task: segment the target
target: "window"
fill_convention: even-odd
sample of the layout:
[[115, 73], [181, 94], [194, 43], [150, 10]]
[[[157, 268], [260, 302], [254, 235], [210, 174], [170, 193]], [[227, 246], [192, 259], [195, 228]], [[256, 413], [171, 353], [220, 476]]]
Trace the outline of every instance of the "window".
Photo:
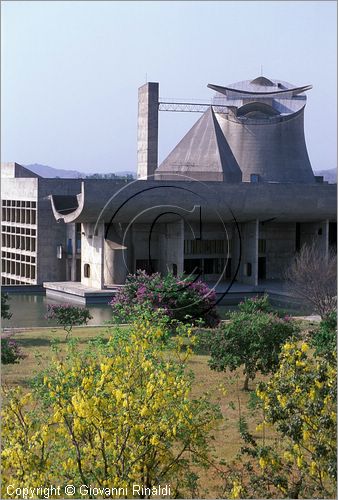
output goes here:
[[84, 277], [86, 278], [90, 278], [90, 265], [88, 264], [84, 264]]
[[253, 183], [259, 183], [259, 176], [260, 178], [259, 174], [251, 174], [250, 177], [250, 182]]

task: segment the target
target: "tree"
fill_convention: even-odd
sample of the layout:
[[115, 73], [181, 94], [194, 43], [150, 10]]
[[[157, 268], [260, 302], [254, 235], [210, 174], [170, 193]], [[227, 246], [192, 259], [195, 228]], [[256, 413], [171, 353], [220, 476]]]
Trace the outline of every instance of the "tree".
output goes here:
[[304, 302], [312, 307], [314, 312], [318, 314], [323, 318], [332, 311], [336, 310], [337, 302], [337, 256], [334, 250], [330, 250], [326, 259], [322, 254], [314, 243], [310, 245], [304, 245], [287, 271], [286, 270], [285, 276], [290, 288], [297, 297], [301, 298]]
[[127, 322], [142, 314], [142, 310], [160, 310], [171, 319], [185, 323], [203, 322], [206, 326], [214, 327], [219, 323], [219, 317], [215, 307], [216, 301], [216, 295], [214, 290], [210, 290], [206, 284], [201, 281], [193, 282], [177, 277], [170, 273], [163, 277], [158, 273], [149, 275], [144, 271], [139, 270], [135, 275], [128, 275], [125, 285], [122, 289], [118, 291], [111, 303], [115, 320]]
[[8, 302], [9, 298], [7, 293], [1, 293], [1, 318], [4, 319], [9, 319], [12, 317], [12, 313], [10, 313], [10, 306]]
[[[108, 496], [133, 497], [132, 484], [141, 484], [148, 488], [169, 482], [172, 487], [171, 493], [175, 498], [195, 476], [198, 466], [207, 465], [209, 432], [219, 417], [219, 410], [204, 398], [194, 400], [190, 398], [192, 379], [186, 374], [185, 364], [190, 352], [180, 348], [182, 338], [173, 345], [173, 357], [168, 358], [168, 344], [163, 339], [163, 331], [149, 323], [133, 325], [129, 333], [124, 330], [104, 344], [97, 340], [91, 343], [85, 352], [77, 350], [73, 339], [69, 345], [69, 351], [64, 359], [56, 358], [51, 367], [39, 376], [35, 383], [35, 390], [23, 396], [15, 390], [6, 395], [3, 422], [3, 486], [5, 491], [8, 483], [16, 486], [50, 484], [94, 485], [103, 488], [126, 488], [129, 494], [120, 491]], [[186, 334], [189, 340], [192, 333], [187, 327]]]
[[[12, 333], [1, 333], [1, 364], [14, 364], [19, 362], [19, 360], [25, 357], [22, 353], [20, 348], [16, 341], [12, 338], [14, 334]], [[9, 319], [12, 317], [12, 313], [10, 311], [10, 307], [8, 302], [9, 298], [7, 293], [1, 293], [1, 319]]]
[[[264, 419], [257, 430], [262, 429], [263, 444], [259, 444], [249, 433], [244, 437], [248, 445], [243, 447], [239, 459], [231, 464], [225, 476], [225, 494], [231, 498], [335, 498], [337, 466], [336, 419], [336, 361], [310, 356], [309, 346], [304, 342], [299, 346], [294, 343], [286, 343], [281, 354], [279, 369], [266, 384], [260, 383], [257, 392], [261, 402]], [[271, 427], [271, 431], [276, 435], [275, 443], [268, 445], [263, 440], [266, 426]]]
[[332, 356], [335, 356], [336, 352], [337, 340], [337, 316], [336, 312], [331, 312], [321, 321], [318, 327], [313, 330], [310, 334], [310, 344], [315, 350], [315, 354], [332, 359]]
[[210, 352], [211, 356], [209, 363], [212, 370], [223, 371], [227, 369], [233, 371], [243, 365], [245, 378], [243, 390], [248, 390], [249, 379], [254, 379], [258, 371], [264, 374], [270, 373], [278, 367], [278, 357], [285, 340], [299, 333], [299, 328], [295, 322], [291, 321], [289, 317], [281, 318], [271, 312], [264, 312], [267, 308], [267, 298], [261, 299], [250, 299], [239, 305], [239, 310], [231, 314], [229, 322], [223, 324], [214, 334], [210, 336], [211, 348]]
[[79, 326], [87, 324], [88, 320], [93, 319], [88, 309], [70, 305], [70, 304], [57, 305], [53, 305], [47, 304], [47, 313], [46, 318], [49, 320], [55, 320], [57, 324], [62, 326], [66, 332], [66, 340], [67, 340], [72, 330], [73, 326]]

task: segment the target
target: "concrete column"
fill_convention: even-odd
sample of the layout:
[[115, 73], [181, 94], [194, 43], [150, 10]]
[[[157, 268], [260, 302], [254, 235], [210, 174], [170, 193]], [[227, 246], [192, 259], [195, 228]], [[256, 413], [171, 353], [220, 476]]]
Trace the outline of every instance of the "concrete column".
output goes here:
[[329, 251], [329, 220], [326, 220], [322, 222], [321, 227], [318, 232], [320, 233], [318, 236], [318, 246], [326, 261], [328, 259]]
[[103, 261], [104, 237], [104, 224], [102, 223], [97, 226], [95, 232], [95, 224], [91, 223], [83, 223], [81, 227], [81, 255], [82, 259], [81, 276], [81, 282], [86, 286], [98, 289], [102, 289], [104, 284]]
[[137, 150], [137, 174], [138, 178], [147, 178], [153, 175], [157, 167], [158, 159], [158, 111], [159, 89], [159, 83], [149, 82], [139, 88], [138, 95], [138, 127]]
[[183, 273], [184, 263], [184, 222], [181, 218], [179, 221], [165, 224], [165, 232], [161, 234], [159, 239], [160, 245], [159, 251], [160, 257], [160, 272], [163, 274], [170, 272], [178, 275]]
[[76, 281], [76, 227], [75, 223], [71, 223], [67, 224], [67, 241], [66, 245], [67, 245], [66, 251], [68, 251], [68, 241], [70, 238], [72, 242], [72, 246], [71, 250], [72, 250], [71, 258], [67, 258], [68, 264], [69, 266], [70, 264], [70, 275], [66, 277], [70, 281]]
[[259, 221], [255, 219], [255, 221], [242, 224], [242, 252], [241, 275], [241, 281], [246, 284], [249, 284], [254, 286], [258, 286], [258, 250], [259, 228]]

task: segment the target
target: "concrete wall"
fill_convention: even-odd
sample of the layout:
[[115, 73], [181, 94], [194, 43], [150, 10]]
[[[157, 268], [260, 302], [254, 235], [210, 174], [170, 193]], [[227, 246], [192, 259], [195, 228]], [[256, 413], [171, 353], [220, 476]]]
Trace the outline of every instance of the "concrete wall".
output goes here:
[[[102, 223], [98, 225], [95, 232], [95, 224], [89, 223], [84, 223], [81, 228], [82, 232], [81, 245], [82, 262], [81, 275], [81, 282], [86, 286], [99, 289], [103, 288], [104, 282], [104, 266], [103, 262], [104, 248], [104, 224]], [[85, 277], [85, 266], [90, 265], [89, 277]]]
[[[74, 194], [80, 187], [80, 180], [74, 179], [39, 179], [38, 184], [38, 213], [37, 217], [38, 229], [38, 239], [37, 243], [38, 255], [38, 283], [58, 281], [65, 281], [67, 278], [67, 229], [66, 224], [62, 221], [57, 222], [52, 211], [51, 203], [48, 197], [51, 192], [61, 195]], [[62, 245], [62, 259], [57, 258], [57, 246]]]
[[318, 249], [322, 252], [324, 258], [328, 258], [329, 242], [329, 220], [324, 220], [326, 221], [318, 222], [300, 223], [300, 240], [301, 246], [305, 244], [310, 245], [314, 243]]
[[161, 234], [159, 242], [160, 244], [160, 270], [163, 275], [169, 272], [179, 275], [183, 273], [184, 249], [184, 223], [181, 218], [179, 221], [171, 223], [164, 224], [165, 232]]
[[296, 249], [296, 224], [291, 222], [289, 223], [280, 223], [268, 222], [260, 225], [259, 239], [266, 239], [266, 250], [265, 254], [266, 260], [266, 279], [283, 279], [284, 271], [291, 263], [294, 257]]
[[259, 174], [262, 181], [297, 183], [316, 183], [307, 152], [304, 134], [304, 109], [290, 117], [263, 119], [256, 122], [252, 120], [245, 122], [235, 118], [227, 117], [227, 115], [216, 114], [218, 121], [241, 170], [243, 182], [250, 182], [250, 174]]
[[138, 178], [147, 178], [153, 175], [157, 167], [158, 159], [158, 110], [159, 84], [150, 82], [139, 88], [138, 99], [138, 127], [137, 150], [137, 174]]

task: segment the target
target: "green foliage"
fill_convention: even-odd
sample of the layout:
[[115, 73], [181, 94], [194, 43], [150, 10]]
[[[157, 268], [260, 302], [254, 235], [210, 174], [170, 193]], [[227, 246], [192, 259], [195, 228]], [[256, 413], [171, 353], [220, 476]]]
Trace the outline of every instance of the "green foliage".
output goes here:
[[267, 313], [274, 312], [269, 302], [268, 295], [264, 294], [263, 296], [259, 297], [259, 296], [249, 299], [247, 299], [240, 303], [238, 307], [239, 311], [250, 314], [261, 312]]
[[170, 340], [176, 344], [173, 357], [168, 358], [167, 345], [162, 329], [148, 321], [134, 324], [125, 336], [122, 331], [106, 343], [98, 338], [83, 351], [77, 347], [76, 341], [69, 342], [66, 356], [57, 351], [54, 360], [47, 369], [36, 378], [33, 390], [24, 396], [17, 389], [6, 393], [3, 414], [3, 444], [2, 460], [3, 499], [8, 483], [20, 488], [28, 483], [31, 488], [43, 484], [75, 485], [92, 484], [101, 488], [127, 488], [129, 493], [114, 493], [114, 497], [133, 497], [132, 484], [142, 484], [148, 487], [170, 483], [172, 498], [185, 497], [189, 490], [197, 492], [197, 472], [208, 465], [210, 432], [220, 417], [219, 410], [204, 397], [194, 400], [191, 396], [192, 377], [186, 372], [186, 362], [191, 352], [190, 348], [183, 348], [184, 334], [186, 338], [185, 346], [191, 342], [191, 331], [187, 326], [178, 338]]
[[[335, 498], [336, 484], [337, 445], [336, 440], [336, 370], [333, 352], [332, 362], [320, 357], [313, 357], [308, 354], [308, 345], [304, 343], [300, 346], [294, 343], [286, 343], [281, 354], [280, 367], [267, 384], [261, 383], [256, 392], [262, 403], [263, 420], [256, 430], [263, 431], [263, 444], [258, 444], [250, 433], [244, 436], [247, 444], [243, 447], [239, 458], [232, 463], [225, 476], [225, 486], [223, 494], [231, 498]], [[270, 427], [277, 436], [274, 445], [267, 445], [264, 441], [265, 430]]]
[[66, 332], [66, 338], [67, 340], [72, 330], [73, 326], [79, 326], [87, 324], [88, 320], [92, 319], [88, 309], [67, 304], [57, 305], [53, 305], [47, 304], [47, 313], [46, 318], [49, 320], [55, 320], [57, 324], [62, 326]]
[[325, 357], [332, 358], [332, 353], [336, 352], [337, 334], [337, 316], [336, 312], [330, 312], [321, 322], [318, 328], [311, 332], [310, 344], [314, 348], [317, 355], [322, 355]]
[[120, 322], [130, 322], [142, 315], [145, 310], [151, 311], [152, 314], [155, 309], [158, 313], [166, 316], [174, 322], [179, 322], [189, 324], [198, 324], [202, 320], [206, 326], [215, 327], [219, 322], [219, 318], [215, 308], [216, 298], [215, 290], [210, 290], [206, 284], [200, 281], [194, 282], [175, 276], [170, 273], [162, 277], [158, 272], [151, 275], [139, 270], [135, 275], [129, 275], [126, 280], [125, 286], [118, 292], [111, 303], [113, 314], [113, 320]]
[[24, 359], [24, 356], [19, 346], [16, 341], [12, 338], [13, 334], [9, 333], [9, 334], [4, 333], [1, 337], [1, 362], [3, 365], [8, 364], [12, 364], [19, 363], [20, 359]]
[[299, 326], [287, 317], [281, 318], [271, 312], [265, 312], [267, 306], [266, 298], [257, 300], [250, 300], [240, 306], [240, 311], [230, 314], [230, 321], [221, 325], [220, 329], [216, 331], [214, 335], [210, 336], [211, 346], [211, 358], [209, 364], [212, 370], [222, 371], [228, 369], [232, 371], [243, 365], [245, 377], [244, 389], [248, 390], [248, 383], [250, 379], [254, 379], [258, 370], [263, 374], [267, 374], [275, 370], [278, 366], [278, 357], [282, 346], [285, 341], [299, 333]]
[[7, 293], [1, 293], [1, 318], [4, 319], [9, 319], [12, 317], [12, 313], [10, 313], [10, 306], [8, 302], [9, 298]]

